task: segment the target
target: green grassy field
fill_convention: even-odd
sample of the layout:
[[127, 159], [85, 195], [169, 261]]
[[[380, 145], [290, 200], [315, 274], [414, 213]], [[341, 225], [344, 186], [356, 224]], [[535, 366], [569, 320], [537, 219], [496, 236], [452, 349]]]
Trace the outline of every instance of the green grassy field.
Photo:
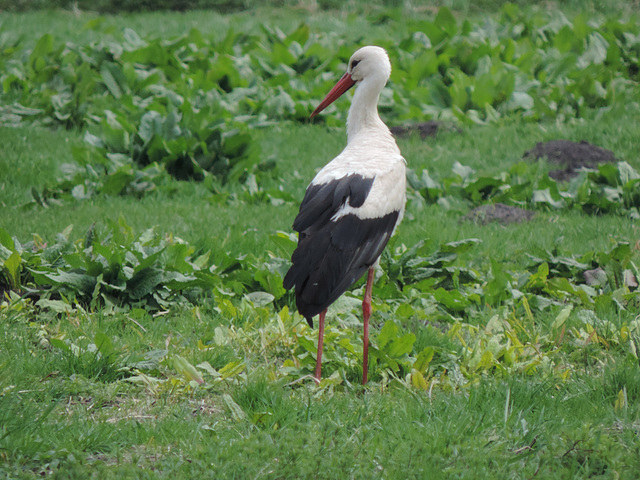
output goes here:
[[[450, 104], [419, 119], [399, 99], [384, 106], [383, 119], [391, 126], [440, 117], [446, 126], [434, 138], [414, 134], [397, 140], [411, 170], [420, 176], [426, 168], [436, 184], [437, 202], [415, 185], [409, 191], [406, 216], [382, 261], [383, 271], [374, 288], [372, 381], [361, 388], [360, 283], [329, 310], [323, 371], [326, 378], [319, 386], [311, 379], [317, 333], [295, 312], [292, 295], [281, 291], [292, 243], [288, 237], [300, 200], [314, 173], [343, 149], [347, 99], [317, 122], [296, 118], [296, 114], [243, 115], [257, 161], [235, 180], [225, 181], [205, 173], [203, 181], [180, 181], [169, 176], [152, 177], [153, 188], [134, 194], [96, 193], [82, 198], [60, 186], [61, 166], [104, 153], [86, 148], [85, 131], [108, 138], [103, 109], [125, 112], [132, 108], [125, 92], [118, 102], [103, 70], [101, 88], [76, 126], [47, 109], [53, 79], [45, 89], [36, 82], [38, 72], [49, 71], [30, 53], [45, 32], [54, 35], [53, 47], [42, 59], [55, 65], [57, 42], [88, 46], [92, 41], [122, 45], [126, 27], [142, 37], [171, 39], [195, 28], [207, 39], [185, 56], [175, 55], [185, 64], [228, 37], [235, 41], [235, 58], [244, 55], [240, 41], [227, 32], [257, 32], [260, 25], [282, 30], [281, 42], [304, 21], [308, 24], [317, 57], [332, 45], [343, 57], [363, 43], [391, 44], [393, 65], [399, 65], [390, 87], [411, 96], [401, 78], [418, 22], [432, 22], [438, 8], [410, 9], [410, 16], [353, 3], [342, 11], [259, 9], [222, 15], [213, 12], [150, 13], [99, 18], [94, 13], [38, 12], [1, 15], [0, 58], [5, 72], [0, 117], [0, 477], [33, 478], [635, 478], [640, 470], [638, 56], [637, 5], [574, 1], [557, 5], [582, 47], [599, 44], [579, 15], [606, 15], [628, 28], [617, 64], [611, 49], [603, 62], [601, 88], [616, 94], [597, 97], [600, 90], [566, 90], [576, 101], [555, 114], [496, 107], [479, 110], [470, 100], [457, 112]], [[584, 140], [611, 150], [631, 168], [625, 183], [611, 169], [585, 174], [571, 186], [560, 184], [556, 207], [516, 197], [518, 187], [552, 191], [545, 162], [508, 173], [536, 143], [557, 139]], [[536, 211], [531, 222], [483, 225], [461, 219], [472, 207], [498, 199]], [[451, 3], [456, 25], [504, 24], [495, 35], [502, 36], [517, 15], [494, 1], [482, 12], [470, 2]], [[327, 60], [323, 71], [298, 71], [310, 105], [315, 105], [345, 65]], [[163, 88], [175, 88], [186, 99], [199, 79], [197, 72], [184, 84], [170, 84], [178, 74], [168, 69], [156, 80]], [[540, 59], [548, 46], [534, 30], [515, 51]], [[472, 196], [476, 179], [512, 179], [479, 201]], [[461, 26], [450, 44], [464, 58], [474, 39]], [[547, 93], [579, 83], [581, 75], [568, 69]], [[9, 108], [17, 102], [45, 113], [17, 120]], [[551, 40], [548, 64], [562, 56], [566, 35]], [[601, 267], [607, 278], [587, 285], [584, 272]], [[268, 31], [245, 44], [278, 45]], [[466, 181], [453, 172], [455, 161], [474, 170]], [[523, 16], [550, 21], [539, 9], [522, 6]], [[9, 78], [18, 62], [30, 65], [19, 79]], [[255, 81], [236, 81], [251, 96]], [[618, 72], [623, 79], [615, 88], [606, 83]], [[456, 103], [454, 74], [446, 82]], [[303, 110], [308, 107], [298, 93], [290, 93]], [[600, 202], [607, 194], [621, 193], [610, 203]], [[327, 76], [314, 85], [307, 74]]]

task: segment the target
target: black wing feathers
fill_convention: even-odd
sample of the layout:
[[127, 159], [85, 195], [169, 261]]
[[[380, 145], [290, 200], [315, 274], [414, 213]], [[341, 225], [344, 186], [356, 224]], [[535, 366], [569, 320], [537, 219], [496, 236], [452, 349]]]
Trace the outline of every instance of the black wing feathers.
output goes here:
[[345, 177], [322, 184], [311, 184], [307, 189], [298, 214], [293, 224], [293, 229], [298, 232], [302, 232], [314, 224], [325, 224], [348, 199], [351, 206], [355, 208], [362, 206], [368, 195], [374, 181], [374, 177], [367, 178], [357, 174], [353, 174]]
[[310, 324], [312, 317], [323, 311], [341, 295], [374, 264], [389, 240], [398, 218], [399, 212], [392, 212], [382, 217], [363, 219], [354, 214], [347, 214], [334, 221], [330, 220], [342, 205], [348, 204], [356, 208], [363, 205], [371, 189], [374, 178], [366, 178], [356, 174], [320, 185], [309, 185], [293, 228], [299, 232], [298, 246], [292, 256], [292, 265], [283, 282], [284, 287], [288, 289], [295, 286], [297, 308], [305, 316]]
[[[325, 256], [317, 266], [317, 271], [311, 274], [303, 292], [301, 292], [302, 304], [298, 300], [298, 308], [304, 316], [311, 317], [321, 312], [336, 300], [374, 264], [384, 249], [392, 233], [398, 217], [398, 212], [394, 212], [380, 218], [362, 220], [354, 215], [348, 215], [338, 220], [328, 234], [331, 238], [330, 244]], [[351, 232], [345, 243], [340, 243], [345, 237], [337, 231], [343, 230], [343, 233]]]

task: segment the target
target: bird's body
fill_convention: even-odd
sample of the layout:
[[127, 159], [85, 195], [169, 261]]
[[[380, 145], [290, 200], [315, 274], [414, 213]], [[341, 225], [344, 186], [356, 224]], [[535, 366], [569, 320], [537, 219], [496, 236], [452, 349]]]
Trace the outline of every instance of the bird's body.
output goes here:
[[[293, 226], [299, 234], [298, 246], [292, 256], [292, 265], [283, 282], [287, 289], [295, 286], [297, 308], [312, 326], [313, 316], [320, 314], [320, 326], [316, 376], [319, 380], [325, 312], [327, 308], [367, 271], [369, 271], [363, 309], [365, 325], [365, 358], [368, 344], [368, 322], [374, 268], [383, 250], [403, 216], [405, 201], [406, 169], [405, 162], [389, 130], [379, 117], [377, 110], [378, 97], [390, 74], [390, 64], [385, 51], [378, 47], [363, 47], [352, 56], [347, 72], [312, 115], [318, 113], [352, 86], [358, 84], [349, 113], [347, 124], [348, 143], [344, 150], [333, 160], [320, 170], [308, 187]], [[366, 378], [366, 359], [363, 371], [363, 383]]]
[[296, 298], [298, 309], [309, 321], [328, 307], [365, 273], [368, 268], [374, 265], [402, 217], [404, 209], [405, 174], [404, 161], [392, 138], [390, 142], [370, 142], [371, 138], [361, 135], [362, 142], [351, 141], [343, 152], [320, 171], [309, 185], [293, 226], [300, 234], [298, 247], [292, 257], [293, 265], [287, 276], [285, 288], [296, 285]]

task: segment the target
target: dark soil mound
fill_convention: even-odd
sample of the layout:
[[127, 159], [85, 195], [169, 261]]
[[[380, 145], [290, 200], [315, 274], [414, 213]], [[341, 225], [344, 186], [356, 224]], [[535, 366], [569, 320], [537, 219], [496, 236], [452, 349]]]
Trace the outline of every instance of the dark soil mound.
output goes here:
[[479, 224], [485, 225], [491, 222], [498, 222], [503, 224], [518, 223], [531, 220], [536, 213], [518, 207], [510, 206], [499, 203], [495, 204], [490, 204], [482, 205], [472, 210], [461, 219], [463, 220], [472, 221]]
[[536, 160], [542, 158], [546, 158], [552, 163], [562, 166], [563, 168], [549, 172], [549, 176], [557, 180], [565, 181], [577, 176], [580, 168], [589, 168], [594, 169], [600, 164], [605, 163], [609, 163], [617, 161], [614, 155], [611, 151], [584, 141], [578, 143], [567, 140], [555, 140], [543, 143], [537, 143], [535, 147], [524, 154], [523, 159]]
[[448, 128], [442, 122], [436, 121], [428, 121], [422, 123], [407, 125], [394, 126], [390, 128], [391, 133], [398, 137], [404, 137], [408, 136], [413, 132], [418, 132], [421, 138], [424, 138], [436, 135], [441, 128]]

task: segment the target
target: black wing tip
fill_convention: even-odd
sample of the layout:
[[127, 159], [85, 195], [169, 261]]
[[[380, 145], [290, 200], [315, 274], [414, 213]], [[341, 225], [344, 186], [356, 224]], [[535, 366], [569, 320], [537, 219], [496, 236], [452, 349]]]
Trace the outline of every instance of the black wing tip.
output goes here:
[[298, 246], [292, 256], [292, 264], [283, 281], [284, 288], [289, 289], [295, 286], [297, 309], [306, 320], [310, 327], [314, 328], [312, 318], [322, 312], [336, 300], [374, 264], [389, 240], [399, 215], [399, 211], [393, 211], [381, 217], [369, 219], [362, 219], [353, 214], [346, 215], [336, 222], [330, 222], [317, 230], [299, 238]]
[[292, 279], [292, 275], [290, 274], [291, 270], [292, 269], [290, 269], [285, 276], [283, 280], [283, 288], [286, 290], [290, 290], [295, 284], [295, 283]]
[[[298, 282], [297, 274], [295, 269], [295, 265], [292, 266], [285, 276], [283, 280], [283, 287], [288, 290], [294, 287]], [[313, 328], [313, 315], [303, 314], [309, 326]], [[298, 306], [298, 310], [302, 315], [302, 312], [299, 303]], [[296, 302], [298, 303], [300, 302], [299, 297]], [[306, 307], [303, 307], [302, 310], [306, 309]]]

